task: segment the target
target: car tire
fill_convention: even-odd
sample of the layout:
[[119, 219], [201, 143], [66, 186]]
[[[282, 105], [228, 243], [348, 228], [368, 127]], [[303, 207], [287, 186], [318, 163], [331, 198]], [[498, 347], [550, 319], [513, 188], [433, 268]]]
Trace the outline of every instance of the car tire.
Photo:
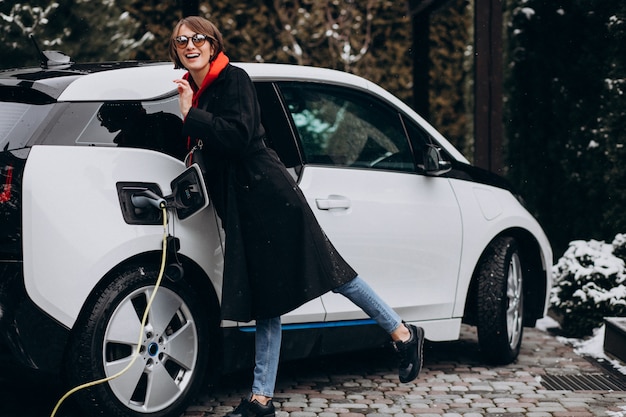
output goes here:
[[507, 364], [513, 362], [519, 354], [523, 333], [523, 285], [522, 268], [517, 243], [513, 237], [499, 237], [492, 242], [481, 259], [478, 272], [477, 311], [477, 330], [480, 349], [486, 361], [493, 364]]
[[[132, 367], [122, 375], [107, 382], [80, 390], [74, 395], [80, 406], [94, 415], [125, 417], [149, 416], [153, 417], [177, 415], [182, 413], [202, 383], [211, 349], [207, 312], [191, 287], [181, 280], [174, 283], [164, 278], [153, 302], [143, 333], [139, 354]], [[140, 325], [148, 301], [155, 287], [158, 271], [139, 267], [120, 274], [107, 285], [97, 292], [74, 328], [66, 359], [65, 375], [71, 387], [112, 376], [124, 369], [132, 358], [139, 340]]]

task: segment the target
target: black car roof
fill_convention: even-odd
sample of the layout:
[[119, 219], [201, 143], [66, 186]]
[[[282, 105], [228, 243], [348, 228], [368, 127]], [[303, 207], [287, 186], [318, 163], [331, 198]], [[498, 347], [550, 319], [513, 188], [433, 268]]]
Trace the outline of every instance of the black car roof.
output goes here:
[[154, 62], [130, 61], [121, 61], [119, 62], [79, 63], [75, 63], [47, 68], [33, 67], [0, 70], [0, 99], [2, 96], [3, 90], [12, 89], [33, 90], [42, 93], [50, 99], [56, 100], [69, 84], [77, 78], [83, 75], [100, 72], [124, 68], [131, 68], [158, 64]]

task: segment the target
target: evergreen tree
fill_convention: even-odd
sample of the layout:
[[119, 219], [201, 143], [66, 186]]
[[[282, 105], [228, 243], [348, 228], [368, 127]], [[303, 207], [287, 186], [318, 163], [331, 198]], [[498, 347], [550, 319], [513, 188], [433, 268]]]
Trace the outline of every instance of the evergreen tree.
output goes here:
[[432, 15], [430, 25], [430, 57], [431, 67], [429, 71], [430, 84], [429, 89], [429, 100], [430, 106], [428, 119], [447, 139], [471, 160], [473, 153], [473, 73], [474, 56], [472, 52], [473, 41], [472, 37], [473, 13], [474, 1], [466, 0], [455, 0]]
[[[614, 35], [609, 32], [609, 23], [620, 4], [600, 0], [575, 0], [563, 4], [534, 0], [513, 1], [508, 37], [509, 74], [505, 125], [508, 133], [508, 176], [526, 198], [529, 208], [540, 219], [554, 247], [556, 256], [566, 248], [569, 241], [576, 239], [609, 239], [616, 234], [614, 219], [606, 219], [613, 203], [608, 197], [612, 193], [603, 180], [608, 172], [608, 139], [618, 134], [605, 118], [611, 104], [607, 96], [606, 80], [612, 72], [621, 71], [612, 64], [614, 48], [622, 48]], [[613, 74], [612, 79], [619, 79], [618, 74]]]
[[409, 53], [411, 45], [411, 24], [407, 12], [406, 3], [387, 0], [349, 1], [285, 0], [266, 0], [262, 2], [235, 3], [224, 0], [215, 0], [207, 4], [201, 3], [200, 14], [216, 22], [224, 36], [229, 56], [235, 60], [310, 65], [337, 69], [357, 74], [382, 85], [407, 102], [411, 92], [411, 58]]
[[57, 36], [60, 32], [50, 23], [58, 13], [57, 12], [60, 7], [58, 3], [47, 0], [34, 0], [26, 4], [17, 3], [13, 4], [5, 1], [0, 1], [0, 42], [2, 46], [0, 50], [0, 67], [7, 68], [17, 66], [38, 64], [39, 60], [35, 49], [29, 37], [34, 36], [39, 39], [42, 34], [52, 34], [44, 40], [38, 39], [46, 49], [53, 49], [62, 41]]
[[605, 126], [600, 133], [606, 140], [606, 151], [609, 162], [608, 169], [603, 173], [608, 189], [608, 208], [604, 214], [603, 222], [609, 231], [622, 232], [626, 231], [626, 213], [624, 209], [626, 205], [626, 2], [617, 2], [615, 13], [610, 15], [606, 23], [611, 41], [608, 52], [608, 75], [604, 81], [604, 96], [606, 100], [602, 107], [602, 120]]
[[33, 0], [28, 3], [14, 3], [0, 2], [0, 40], [2, 44], [0, 65], [5, 68], [18, 66], [37, 65], [39, 60], [29, 38], [31, 34], [37, 39], [41, 49], [59, 50], [69, 55], [73, 60], [82, 62], [133, 59], [138, 49], [154, 40], [154, 35], [148, 31], [142, 31], [142, 24], [127, 11], [129, 0], [112, 1], [104, 0]]
[[195, 8], [198, 15], [197, 4], [189, 0], [126, 0], [129, 2], [124, 6], [131, 19], [140, 23], [131, 35], [135, 39], [143, 39], [143, 42], [136, 42], [131, 49], [126, 59], [164, 61], [169, 60], [169, 43], [172, 29], [184, 13], [189, 13]]

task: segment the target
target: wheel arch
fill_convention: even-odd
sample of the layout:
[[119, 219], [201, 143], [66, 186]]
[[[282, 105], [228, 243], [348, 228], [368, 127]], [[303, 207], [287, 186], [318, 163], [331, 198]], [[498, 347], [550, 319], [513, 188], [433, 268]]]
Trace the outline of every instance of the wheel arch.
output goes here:
[[476, 325], [477, 313], [478, 267], [482, 258], [496, 239], [503, 236], [513, 237], [517, 242], [523, 270], [524, 318], [524, 327], [534, 327], [537, 320], [544, 316], [548, 294], [548, 272], [546, 266], [552, 259], [545, 259], [539, 242], [534, 235], [527, 230], [520, 228], [510, 228], [501, 232], [492, 239], [483, 251], [473, 271], [465, 304], [463, 319], [464, 324]]

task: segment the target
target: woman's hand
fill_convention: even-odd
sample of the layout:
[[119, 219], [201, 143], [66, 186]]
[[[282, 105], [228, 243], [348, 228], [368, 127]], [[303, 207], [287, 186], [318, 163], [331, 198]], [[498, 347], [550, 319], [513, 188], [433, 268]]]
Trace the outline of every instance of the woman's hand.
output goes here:
[[186, 118], [189, 111], [192, 106], [193, 91], [188, 81], [183, 79], [178, 79], [173, 81], [177, 84], [177, 88], [179, 95], [179, 104], [180, 110], [184, 120]]

